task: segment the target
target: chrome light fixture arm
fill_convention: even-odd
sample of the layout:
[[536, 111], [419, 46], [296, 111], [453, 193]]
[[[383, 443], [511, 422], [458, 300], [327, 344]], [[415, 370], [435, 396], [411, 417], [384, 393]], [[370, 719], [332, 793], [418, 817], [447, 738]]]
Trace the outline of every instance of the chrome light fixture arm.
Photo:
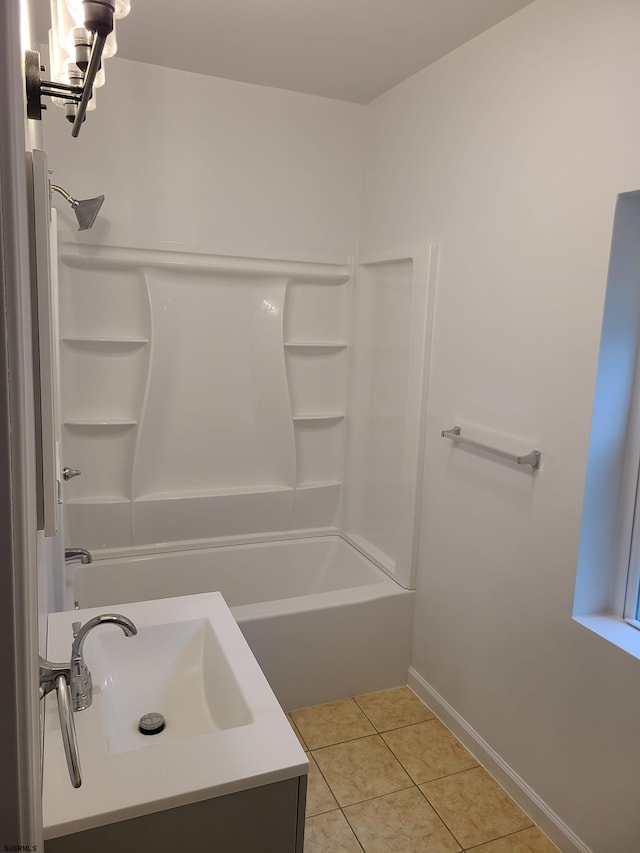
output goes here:
[[96, 34], [91, 51], [91, 57], [84, 81], [81, 98], [79, 103], [72, 130], [72, 137], [76, 138], [79, 134], [82, 123], [84, 120], [88, 104], [93, 92], [93, 87], [96, 76], [101, 64], [102, 55], [106, 41], [106, 37]]
[[27, 50], [25, 54], [25, 68], [27, 115], [28, 119], [41, 120], [43, 111], [46, 107], [41, 100], [42, 96], [60, 97], [80, 104], [84, 88], [54, 81], [42, 80], [41, 74], [45, 69], [40, 60], [40, 55], [38, 51]]
[[31, 119], [41, 120], [42, 110], [47, 108], [42, 104], [42, 96], [60, 97], [77, 105], [72, 131], [72, 137], [77, 137], [85, 117], [87, 107], [92, 96], [96, 74], [100, 68], [103, 49], [106, 41], [104, 37], [96, 35], [92, 46], [90, 62], [81, 87], [53, 81], [42, 80], [41, 73], [44, 69], [40, 62], [40, 54], [36, 51], [26, 51], [25, 58], [27, 117]]

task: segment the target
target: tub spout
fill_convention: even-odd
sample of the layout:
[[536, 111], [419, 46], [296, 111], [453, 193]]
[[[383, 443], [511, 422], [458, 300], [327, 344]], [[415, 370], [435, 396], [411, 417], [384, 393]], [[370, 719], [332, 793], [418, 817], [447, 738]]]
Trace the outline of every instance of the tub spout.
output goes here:
[[65, 563], [80, 561], [83, 564], [88, 564], [92, 562], [92, 555], [87, 549], [81, 548], [67, 548], [65, 551]]

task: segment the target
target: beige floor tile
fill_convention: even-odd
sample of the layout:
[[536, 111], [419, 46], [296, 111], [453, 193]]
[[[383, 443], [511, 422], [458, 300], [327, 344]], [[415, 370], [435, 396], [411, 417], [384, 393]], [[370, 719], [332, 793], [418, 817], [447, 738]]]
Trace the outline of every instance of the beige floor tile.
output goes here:
[[356, 697], [356, 701], [379, 732], [421, 722], [434, 718], [433, 712], [407, 687], [400, 688]]
[[381, 735], [414, 781], [418, 784], [477, 766], [477, 762], [444, 725], [435, 719], [387, 732]]
[[378, 734], [371, 736], [323, 748], [314, 752], [313, 755], [340, 806], [350, 805], [374, 797], [379, 796], [412, 786], [411, 780]]
[[472, 848], [473, 853], [559, 853], [558, 849], [536, 826], [480, 846]]
[[310, 766], [308, 781], [306, 809], [306, 815], [311, 816], [329, 811], [339, 807], [329, 787], [323, 777], [312, 755], [307, 754]]
[[345, 813], [366, 853], [454, 853], [461, 849], [451, 834], [417, 788], [414, 787], [345, 808]]
[[307, 746], [311, 750], [372, 734], [376, 731], [353, 699], [347, 699], [295, 711], [291, 712], [291, 716]]
[[473, 847], [532, 826], [532, 822], [488, 773], [481, 766], [473, 769], [423, 784], [420, 788], [448, 827], [464, 848]]
[[287, 713], [287, 718], [303, 749], [306, 751], [308, 748], [303, 739], [292, 718], [290, 713]]
[[305, 825], [304, 853], [362, 853], [362, 849], [341, 811], [338, 810], [308, 818]]

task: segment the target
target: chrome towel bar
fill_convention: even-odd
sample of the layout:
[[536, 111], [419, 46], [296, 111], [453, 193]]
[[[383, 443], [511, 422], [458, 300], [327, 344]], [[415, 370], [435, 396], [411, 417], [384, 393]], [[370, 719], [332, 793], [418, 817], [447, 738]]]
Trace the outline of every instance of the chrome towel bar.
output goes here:
[[535, 449], [524, 455], [516, 455], [500, 450], [463, 436], [461, 435], [462, 428], [456, 424], [453, 428], [441, 431], [441, 436], [462, 445], [476, 448], [482, 450], [519, 465], [527, 465], [536, 470], [540, 468], [541, 454], [541, 450]]

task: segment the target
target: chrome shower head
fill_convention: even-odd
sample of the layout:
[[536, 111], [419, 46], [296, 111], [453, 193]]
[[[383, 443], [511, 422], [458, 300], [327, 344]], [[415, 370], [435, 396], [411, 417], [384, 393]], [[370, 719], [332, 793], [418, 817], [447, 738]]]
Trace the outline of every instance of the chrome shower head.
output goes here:
[[91, 228], [104, 201], [104, 195], [95, 198], [83, 200], [73, 200], [72, 205], [79, 224], [79, 230], [85, 230]]
[[58, 185], [51, 184], [51, 190], [59, 193], [67, 200], [74, 210], [79, 226], [79, 231], [91, 228], [104, 201], [104, 195], [89, 199], [79, 200], [74, 198]]

